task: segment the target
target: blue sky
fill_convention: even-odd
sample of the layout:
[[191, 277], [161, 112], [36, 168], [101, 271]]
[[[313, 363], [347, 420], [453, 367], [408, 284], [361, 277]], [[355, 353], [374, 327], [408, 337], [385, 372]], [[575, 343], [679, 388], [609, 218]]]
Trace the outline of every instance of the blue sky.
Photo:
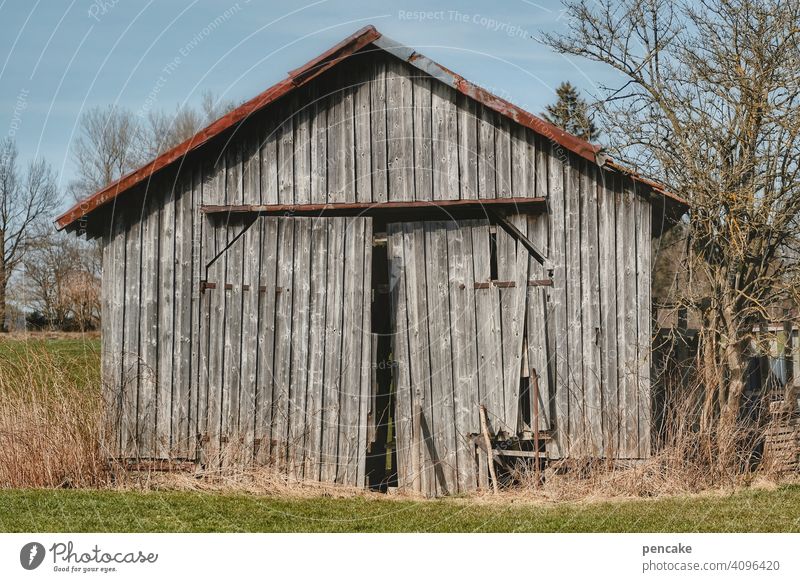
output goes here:
[[81, 112], [89, 107], [116, 103], [142, 113], [149, 107], [172, 110], [181, 103], [197, 104], [205, 88], [236, 102], [246, 100], [285, 76], [286, 72], [300, 65], [369, 22], [394, 40], [405, 43], [480, 85], [533, 112], [538, 114], [553, 98], [555, 85], [567, 79], [591, 94], [599, 84], [613, 82], [610, 72], [597, 65], [555, 54], [534, 39], [543, 31], [563, 30], [565, 25], [560, 3], [546, 0], [449, 1], [301, 0], [297, 3], [245, 0], [0, 0], [0, 137], [14, 136], [23, 160], [42, 155], [57, 169], [63, 187], [75, 173], [69, 153]]

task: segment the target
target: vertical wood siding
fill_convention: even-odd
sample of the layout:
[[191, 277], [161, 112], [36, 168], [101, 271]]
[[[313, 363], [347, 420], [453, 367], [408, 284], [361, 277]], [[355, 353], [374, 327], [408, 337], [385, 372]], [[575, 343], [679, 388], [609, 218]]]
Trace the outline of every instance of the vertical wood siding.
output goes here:
[[[519, 426], [520, 371], [535, 369], [540, 379], [540, 429], [552, 431], [549, 456], [583, 455], [638, 458], [650, 455], [650, 205], [629, 179], [597, 168], [389, 55], [368, 52], [329, 72], [224, 135], [174, 170], [165, 171], [118, 202], [104, 245], [103, 375], [115, 431], [107, 445], [114, 456], [219, 459], [240, 445], [260, 462], [278, 462], [294, 475], [340, 482], [362, 482], [367, 403], [358, 400], [372, 373], [350, 364], [369, 362], [372, 346], [355, 329], [368, 333], [371, 222], [361, 219], [262, 219], [216, 261], [207, 275], [206, 266], [246, 225], [240, 222], [213, 222], [199, 210], [200, 205], [456, 199], [547, 196], [548, 213], [509, 218], [549, 255], [553, 287], [528, 286], [526, 281], [551, 275], [499, 228], [497, 234], [498, 276], [516, 286], [470, 286], [490, 276], [489, 223], [481, 221], [394, 224], [390, 241], [390, 258], [397, 330], [406, 330], [395, 346], [397, 361], [408, 362], [398, 375], [397, 439], [410, 445], [397, 452], [402, 484], [433, 494], [467, 488], [475, 451], [465, 449], [463, 435], [478, 429], [477, 400], [488, 405], [492, 430], [513, 434]], [[424, 469], [435, 455], [442, 478]], [[208, 277], [218, 288], [200, 293], [200, 282]], [[421, 415], [425, 425], [417, 436], [414, 419]], [[318, 393], [310, 388], [321, 382], [327, 389]]]

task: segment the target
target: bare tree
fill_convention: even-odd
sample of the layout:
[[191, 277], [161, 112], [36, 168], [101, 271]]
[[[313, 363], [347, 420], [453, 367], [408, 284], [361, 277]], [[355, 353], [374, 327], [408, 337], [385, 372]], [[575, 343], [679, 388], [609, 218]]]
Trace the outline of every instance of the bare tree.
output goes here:
[[145, 159], [141, 148], [142, 130], [136, 116], [131, 112], [117, 106], [91, 108], [83, 113], [79, 122], [80, 134], [73, 144], [71, 152], [77, 169], [77, 178], [71, 182], [69, 189], [74, 199], [79, 200], [91, 194], [144, 163]]
[[44, 160], [32, 161], [22, 176], [17, 166], [18, 153], [13, 140], [5, 139], [0, 144], [0, 331], [5, 331], [6, 295], [9, 279], [24, 257], [29, 248], [38, 238], [38, 227], [48, 220], [58, 204], [58, 197], [55, 173]]
[[205, 126], [235, 107], [232, 102], [219, 99], [211, 92], [203, 92], [199, 111], [190, 107], [178, 108], [172, 115], [158, 110], [151, 110], [145, 118], [141, 118], [131, 111], [118, 106], [96, 107], [88, 110], [82, 115], [79, 123], [80, 133], [72, 148], [72, 157], [77, 169], [77, 178], [71, 182], [69, 188], [74, 200], [81, 200], [116, 180], [167, 150], [191, 137]]
[[606, 64], [625, 78], [620, 87], [608, 87], [602, 111], [616, 153], [640, 169], [664, 181], [689, 200], [688, 251], [689, 281], [700, 281], [676, 290], [677, 299], [701, 315], [700, 356], [704, 392], [701, 424], [722, 463], [732, 464], [737, 424], [741, 419], [750, 347], [753, 343], [755, 325], [781, 322], [786, 304], [798, 305], [800, 190], [800, 4], [797, 0], [591, 0], [566, 3], [570, 24], [567, 34], [546, 35], [545, 42], [558, 51]]

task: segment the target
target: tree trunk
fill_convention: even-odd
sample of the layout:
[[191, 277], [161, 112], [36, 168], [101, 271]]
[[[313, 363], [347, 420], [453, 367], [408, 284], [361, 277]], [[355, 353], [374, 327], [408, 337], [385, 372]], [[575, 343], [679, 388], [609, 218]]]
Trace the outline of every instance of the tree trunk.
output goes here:
[[5, 259], [5, 233], [0, 229], [0, 333], [3, 333], [7, 331], [6, 320], [6, 300], [7, 278]]

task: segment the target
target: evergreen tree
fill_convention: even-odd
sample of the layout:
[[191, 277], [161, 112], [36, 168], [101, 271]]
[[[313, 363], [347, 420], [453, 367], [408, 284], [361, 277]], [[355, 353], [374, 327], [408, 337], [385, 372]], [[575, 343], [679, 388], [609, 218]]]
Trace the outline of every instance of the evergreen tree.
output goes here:
[[596, 140], [600, 133], [588, 115], [588, 106], [585, 100], [580, 97], [578, 89], [568, 82], [562, 82], [556, 90], [557, 100], [555, 104], [547, 105], [543, 115], [546, 120], [574, 135], [588, 141]]

